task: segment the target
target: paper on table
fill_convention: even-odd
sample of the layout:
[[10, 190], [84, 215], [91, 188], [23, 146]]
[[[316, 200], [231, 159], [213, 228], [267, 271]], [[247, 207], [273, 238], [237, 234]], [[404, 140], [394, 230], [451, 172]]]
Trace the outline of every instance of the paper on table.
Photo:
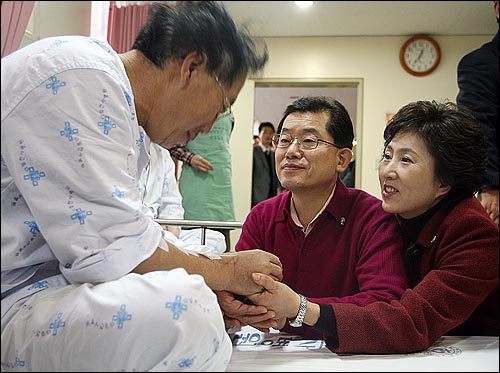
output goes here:
[[277, 330], [271, 329], [270, 333], [264, 333], [252, 327], [245, 327], [241, 330], [229, 330], [228, 332], [235, 348], [254, 351], [269, 350], [269, 349], [278, 348], [285, 351], [296, 351], [313, 350], [327, 348], [324, 340], [307, 340], [297, 335], [280, 333]]

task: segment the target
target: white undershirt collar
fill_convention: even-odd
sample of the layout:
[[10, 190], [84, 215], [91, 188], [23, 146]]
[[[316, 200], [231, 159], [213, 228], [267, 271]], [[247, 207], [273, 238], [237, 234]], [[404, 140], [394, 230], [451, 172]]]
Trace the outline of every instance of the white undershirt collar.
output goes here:
[[334, 194], [336, 187], [335, 185], [330, 195], [324, 205], [305, 229], [300, 221], [296, 210], [294, 205], [293, 198], [293, 193], [292, 195], [290, 205], [291, 216], [293, 221], [297, 226], [301, 228], [305, 235], [306, 236], [307, 236], [314, 226], [315, 221], [316, 221], [320, 214], [324, 211], [331, 200]]

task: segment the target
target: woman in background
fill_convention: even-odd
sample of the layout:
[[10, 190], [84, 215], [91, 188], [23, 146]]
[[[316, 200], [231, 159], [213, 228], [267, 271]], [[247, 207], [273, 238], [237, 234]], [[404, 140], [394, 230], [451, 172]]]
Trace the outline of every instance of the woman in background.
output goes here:
[[[179, 180], [179, 187], [182, 198], [182, 203], [184, 210], [184, 218], [188, 220], [200, 220], [224, 222], [234, 222], [235, 218], [232, 184], [232, 172], [230, 140], [234, 125], [234, 115], [228, 111], [214, 123], [212, 129], [207, 133], [201, 133], [186, 145], [189, 152], [199, 155], [210, 165], [211, 169], [202, 169], [195, 167], [190, 163], [183, 165]], [[227, 253], [231, 250], [230, 233], [231, 229], [225, 228], [211, 228], [215, 231], [218, 231], [224, 235]]]

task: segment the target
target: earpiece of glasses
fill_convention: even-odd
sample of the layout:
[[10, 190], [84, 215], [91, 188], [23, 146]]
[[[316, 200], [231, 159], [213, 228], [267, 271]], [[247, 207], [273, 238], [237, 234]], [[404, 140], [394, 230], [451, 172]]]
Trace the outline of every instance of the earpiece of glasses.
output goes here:
[[214, 77], [221, 91], [221, 94], [223, 102], [222, 103], [223, 111], [218, 114], [216, 120], [219, 120], [225, 118], [230, 115], [232, 114], [231, 105], [229, 100], [225, 93], [224, 87], [222, 85], [217, 75], [213, 74]]

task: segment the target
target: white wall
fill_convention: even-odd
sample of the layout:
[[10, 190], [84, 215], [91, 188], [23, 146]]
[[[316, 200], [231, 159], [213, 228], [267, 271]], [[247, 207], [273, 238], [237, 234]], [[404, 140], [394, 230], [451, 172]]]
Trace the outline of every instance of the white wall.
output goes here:
[[[359, 112], [363, 132], [357, 135], [361, 158], [357, 165], [361, 165], [361, 188], [380, 198], [376, 168], [383, 146], [382, 134], [385, 124], [386, 113], [395, 113], [400, 107], [409, 102], [422, 99], [448, 100], [455, 101], [458, 90], [456, 80], [456, 67], [461, 56], [490, 40], [492, 36], [434, 36], [441, 48], [442, 56], [440, 65], [431, 75], [424, 77], [413, 77], [403, 70], [399, 62], [399, 49], [410, 36], [374, 37], [324, 37], [302, 38], [266, 38], [271, 59], [260, 79], [351, 79], [362, 82], [363, 95]], [[231, 139], [233, 179], [233, 192], [235, 200], [236, 220], [243, 221], [250, 210], [252, 159], [252, 148], [250, 140], [253, 134], [254, 80], [247, 80], [234, 106], [236, 124]], [[90, 25], [90, 1], [67, 2], [37, 1], [39, 21], [33, 25], [36, 36], [42, 37], [67, 34], [89, 35]], [[239, 235], [239, 229], [232, 232], [233, 247]]]
[[27, 31], [21, 43], [21, 47], [39, 39], [51, 36], [70, 35], [77, 35], [90, 36], [90, 30], [91, 1], [36, 1], [30, 22], [27, 27]]

